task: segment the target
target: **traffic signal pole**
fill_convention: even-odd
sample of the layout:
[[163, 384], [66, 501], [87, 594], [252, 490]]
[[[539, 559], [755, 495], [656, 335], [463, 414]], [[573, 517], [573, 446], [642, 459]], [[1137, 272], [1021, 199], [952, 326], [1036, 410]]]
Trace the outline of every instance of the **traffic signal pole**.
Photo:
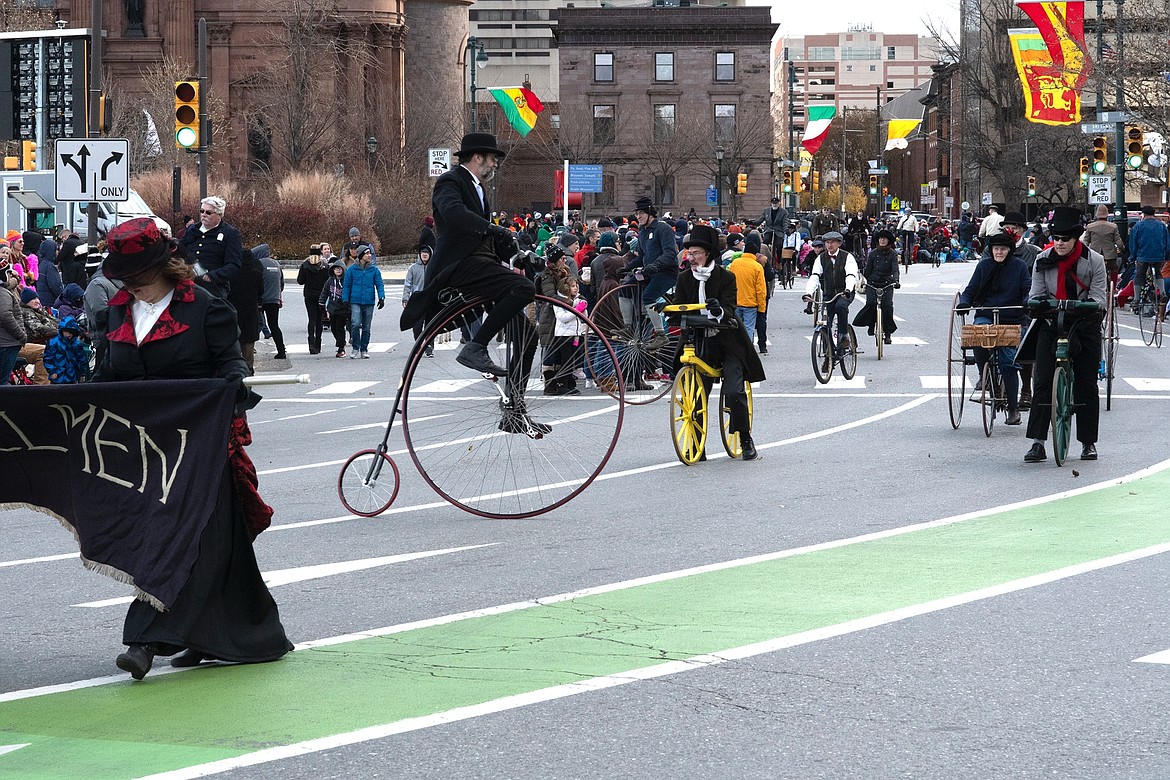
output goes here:
[[[102, 92], [101, 77], [102, 50], [103, 4], [101, 0], [91, 0], [89, 82], [90, 86], [88, 95], [89, 117], [87, 131], [87, 137], [93, 138], [99, 136], [101, 131], [100, 125], [101, 97]], [[98, 241], [97, 231], [98, 209], [96, 201], [91, 200], [87, 205], [87, 240], [92, 245], [96, 245]]]
[[1116, 158], [1115, 189], [1114, 200], [1117, 214], [1115, 223], [1118, 228], [1122, 242], [1128, 242], [1128, 210], [1126, 205], [1125, 182], [1125, 165], [1127, 152], [1124, 135], [1125, 128], [1124, 117], [1126, 106], [1122, 77], [1125, 67], [1123, 0], [1116, 0], [1117, 71], [1115, 80], [1116, 98], [1116, 109], [1119, 119], [1115, 127]]
[[198, 77], [200, 92], [198, 115], [199, 123], [199, 145], [197, 155], [197, 162], [199, 173], [199, 193], [200, 201], [207, 197], [207, 150], [209, 143], [210, 128], [208, 123], [207, 106], [208, 102], [207, 77], [207, 23], [205, 17], [200, 17], [198, 21]]

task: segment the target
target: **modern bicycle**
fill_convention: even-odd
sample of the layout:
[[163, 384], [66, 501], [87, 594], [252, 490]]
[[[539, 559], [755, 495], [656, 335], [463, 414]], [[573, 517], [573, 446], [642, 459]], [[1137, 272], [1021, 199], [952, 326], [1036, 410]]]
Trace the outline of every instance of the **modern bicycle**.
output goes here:
[[[739, 327], [738, 320], [731, 316], [719, 324], [708, 318], [706, 304], [679, 304], [664, 306], [664, 313], [679, 316], [682, 351], [678, 360], [681, 366], [673, 382], [671, 398], [671, 425], [672, 439], [677, 456], [683, 464], [690, 466], [704, 459], [708, 422], [708, 395], [713, 382], [720, 381], [720, 432], [725, 451], [732, 458], [741, 458], [743, 451], [739, 433], [730, 431], [731, 416], [722, 381], [722, 369], [710, 366], [698, 355], [702, 351], [703, 341], [715, 331]], [[744, 382], [747, 403], [749, 427], [753, 417], [753, 404], [751, 383]]]
[[857, 363], [857, 338], [853, 326], [846, 324], [840, 340], [835, 339], [829, 328], [825, 311], [839, 298], [847, 294], [840, 291], [827, 302], [822, 302], [822, 295], [819, 288], [814, 292], [811, 304], [814, 325], [811, 347], [811, 355], [814, 374], [820, 384], [827, 384], [831, 378], [834, 367], [839, 365], [842, 376], [849, 381], [855, 376]]

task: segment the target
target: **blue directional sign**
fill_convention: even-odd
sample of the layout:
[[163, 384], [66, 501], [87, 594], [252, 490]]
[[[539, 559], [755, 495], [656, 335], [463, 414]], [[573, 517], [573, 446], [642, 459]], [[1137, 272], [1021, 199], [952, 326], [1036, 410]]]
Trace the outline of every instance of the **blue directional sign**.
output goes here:
[[718, 199], [718, 194], [717, 189], [713, 184], [706, 189], [706, 205], [711, 206], [717, 205]]
[[599, 193], [603, 191], [602, 172], [602, 165], [569, 165], [568, 191], [582, 193]]

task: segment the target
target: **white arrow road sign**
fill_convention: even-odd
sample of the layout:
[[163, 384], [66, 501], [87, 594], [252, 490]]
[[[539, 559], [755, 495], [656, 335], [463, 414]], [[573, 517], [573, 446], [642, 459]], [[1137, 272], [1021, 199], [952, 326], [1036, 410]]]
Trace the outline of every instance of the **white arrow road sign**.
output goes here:
[[56, 151], [55, 170], [55, 192], [57, 201], [87, 202], [95, 200], [123, 202], [128, 200], [129, 182], [129, 148], [127, 139], [81, 139], [58, 139], [55, 144]]

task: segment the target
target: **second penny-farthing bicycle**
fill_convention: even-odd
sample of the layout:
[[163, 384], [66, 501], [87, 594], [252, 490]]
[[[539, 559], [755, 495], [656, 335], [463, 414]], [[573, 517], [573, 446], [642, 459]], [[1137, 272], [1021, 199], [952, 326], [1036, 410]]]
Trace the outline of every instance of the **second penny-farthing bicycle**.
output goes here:
[[[386, 511], [399, 493], [399, 473], [388, 446], [394, 421], [400, 414], [405, 448], [424, 480], [448, 502], [473, 514], [496, 519], [532, 517], [561, 506], [583, 491], [601, 472], [616, 445], [624, 414], [619, 380], [616, 400], [605, 394], [587, 393], [577, 396], [543, 396], [537, 329], [526, 314], [509, 322], [494, 345], [494, 362], [509, 369], [508, 377], [479, 374], [456, 363], [453, 340], [438, 344], [440, 336], [465, 326], [476, 327], [490, 302], [483, 298], [466, 299], [455, 289], [440, 292], [441, 312], [428, 323], [410, 351], [383, 438], [376, 448], [356, 452], [343, 466], [337, 485], [342, 504], [356, 515], [371, 517]], [[537, 296], [537, 300], [575, 319], [582, 334], [568, 356], [562, 353], [559, 371], [568, 376], [583, 366], [586, 337], [596, 349], [606, 351], [620, 381], [620, 365], [608, 341], [597, 332], [591, 320], [560, 300]]]

